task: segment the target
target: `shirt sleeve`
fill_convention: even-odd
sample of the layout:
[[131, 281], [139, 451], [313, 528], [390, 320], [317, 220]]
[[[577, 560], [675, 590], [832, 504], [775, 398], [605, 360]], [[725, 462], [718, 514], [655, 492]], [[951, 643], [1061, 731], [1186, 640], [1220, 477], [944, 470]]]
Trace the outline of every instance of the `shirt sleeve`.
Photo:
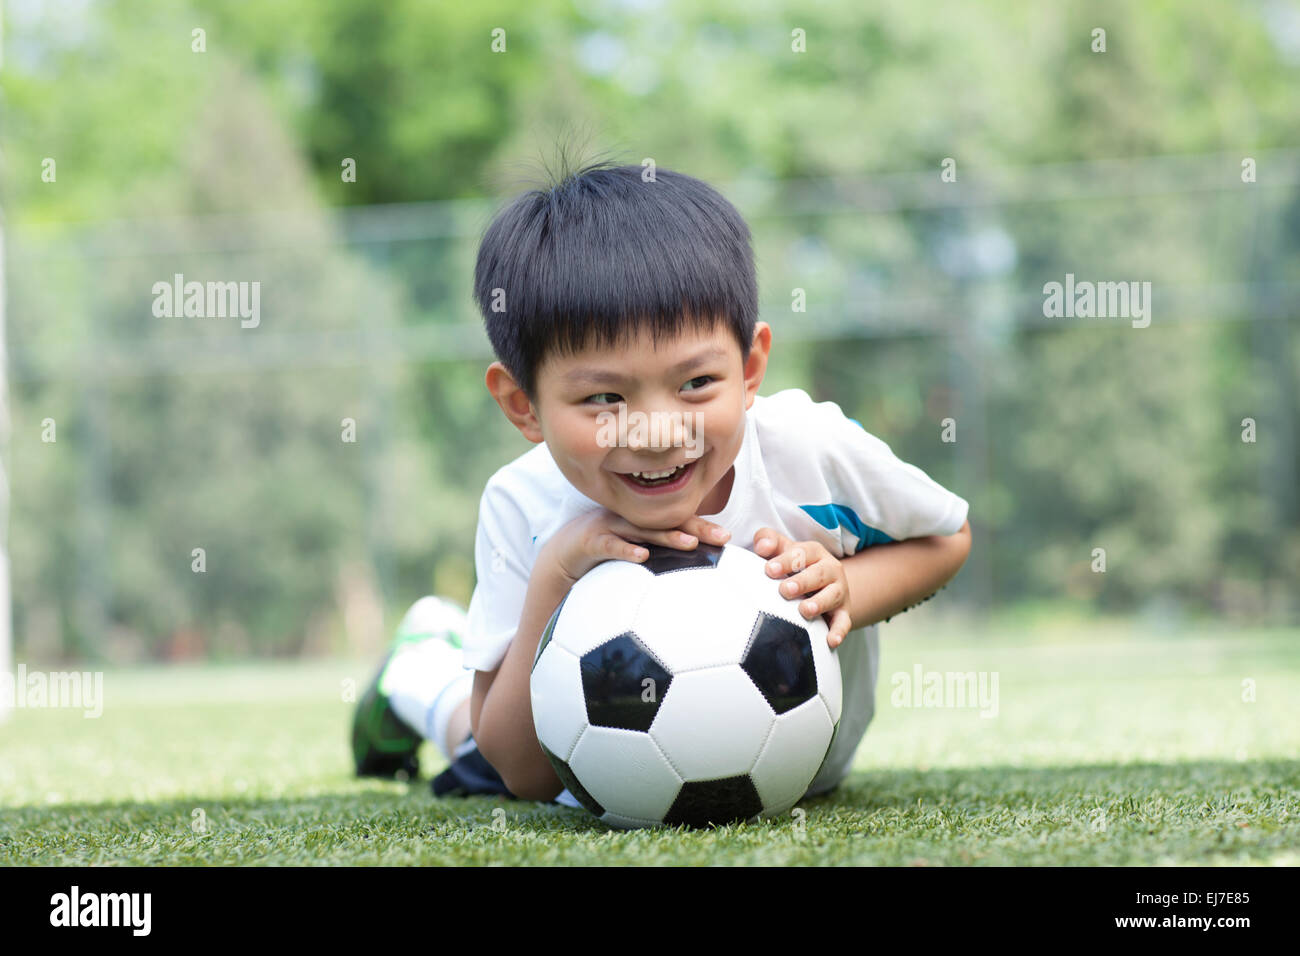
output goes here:
[[807, 431], [815, 440], [824, 478], [830, 490], [831, 503], [815, 516], [825, 527], [841, 527], [846, 554], [856, 553], [871, 545], [932, 535], [952, 535], [961, 529], [967, 518], [968, 502], [931, 479], [923, 470], [899, 459], [885, 442], [866, 431], [858, 421], [847, 417], [836, 403], [828, 401], [815, 403], [803, 392], [803, 405], [814, 426]]
[[466, 631], [463, 643], [463, 663], [465, 667], [489, 672], [500, 665], [517, 630], [531, 573], [531, 534], [525, 511], [503, 483], [490, 479], [480, 501], [475, 547], [476, 583], [468, 609]]

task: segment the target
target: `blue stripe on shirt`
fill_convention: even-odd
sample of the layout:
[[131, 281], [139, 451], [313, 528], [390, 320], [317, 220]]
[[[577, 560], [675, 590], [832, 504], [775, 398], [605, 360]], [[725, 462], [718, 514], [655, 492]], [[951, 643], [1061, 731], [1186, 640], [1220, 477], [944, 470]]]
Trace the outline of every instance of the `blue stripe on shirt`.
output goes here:
[[860, 551], [869, 546], [893, 542], [892, 538], [883, 532], [865, 524], [851, 507], [832, 503], [827, 505], [805, 505], [799, 506], [822, 526], [830, 530], [842, 528], [852, 534], [858, 539], [855, 551]]

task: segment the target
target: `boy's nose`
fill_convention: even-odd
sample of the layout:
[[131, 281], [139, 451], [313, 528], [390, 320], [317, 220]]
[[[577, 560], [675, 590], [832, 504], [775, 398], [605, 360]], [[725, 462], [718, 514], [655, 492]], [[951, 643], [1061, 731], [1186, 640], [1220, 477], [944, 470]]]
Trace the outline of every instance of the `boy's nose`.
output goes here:
[[689, 437], [688, 424], [681, 413], [658, 410], [651, 412], [641, 412], [645, 417], [643, 421], [644, 427], [629, 426], [627, 437], [627, 447], [631, 450], [660, 449], [671, 449], [684, 445]]
[[672, 447], [671, 441], [666, 440], [665, 436], [638, 432], [631, 432], [628, 436], [627, 446], [631, 450], [638, 451]]

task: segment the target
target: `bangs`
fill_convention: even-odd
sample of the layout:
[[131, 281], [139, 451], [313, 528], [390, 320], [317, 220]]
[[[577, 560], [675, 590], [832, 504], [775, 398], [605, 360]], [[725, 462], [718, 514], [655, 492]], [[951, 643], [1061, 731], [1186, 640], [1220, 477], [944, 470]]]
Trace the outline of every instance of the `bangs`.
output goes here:
[[642, 181], [642, 167], [596, 165], [572, 175], [551, 190], [537, 190], [519, 197], [492, 222], [483, 239], [475, 272], [475, 294], [496, 354], [530, 397], [535, 396], [535, 373], [547, 353], [573, 354], [590, 346], [625, 347], [648, 331], [656, 344], [692, 329], [708, 329], [725, 322], [747, 358], [757, 314], [757, 287], [748, 227], [731, 204], [701, 181], [660, 168], [653, 183]]

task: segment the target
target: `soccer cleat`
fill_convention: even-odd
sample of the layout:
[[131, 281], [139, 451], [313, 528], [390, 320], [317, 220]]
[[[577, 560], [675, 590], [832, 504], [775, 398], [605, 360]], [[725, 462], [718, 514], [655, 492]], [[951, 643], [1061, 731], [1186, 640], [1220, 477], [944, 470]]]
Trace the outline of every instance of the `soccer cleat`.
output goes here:
[[409, 779], [418, 777], [419, 767], [417, 752], [422, 738], [398, 717], [389, 705], [388, 698], [381, 690], [382, 678], [393, 656], [391, 650], [358, 703], [354, 715], [351, 738], [356, 775], [360, 777], [394, 777], [404, 771]]
[[411, 779], [419, 774], [418, 752], [423, 736], [399, 717], [390, 704], [385, 677], [395, 657], [408, 646], [432, 639], [444, 640], [453, 647], [461, 648], [461, 637], [458, 627], [464, 612], [437, 597], [429, 596], [418, 600], [403, 618], [389, 650], [371, 683], [357, 704], [352, 725], [351, 744], [356, 775], [392, 778], [403, 772]]
[[432, 780], [431, 787], [434, 796], [502, 795], [511, 799], [515, 799], [498, 773], [481, 754], [474, 739], [471, 735], [456, 749], [456, 757], [446, 769]]

